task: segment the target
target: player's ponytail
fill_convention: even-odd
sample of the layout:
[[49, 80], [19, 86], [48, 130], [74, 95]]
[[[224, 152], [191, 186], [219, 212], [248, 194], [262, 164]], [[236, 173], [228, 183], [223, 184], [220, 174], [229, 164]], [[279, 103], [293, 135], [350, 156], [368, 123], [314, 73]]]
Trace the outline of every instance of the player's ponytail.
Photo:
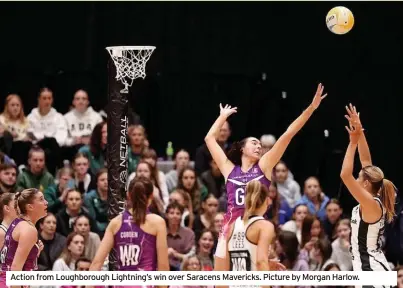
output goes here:
[[245, 211], [243, 217], [243, 221], [246, 223], [249, 219], [249, 217], [253, 215], [257, 209], [258, 209], [264, 204], [267, 199], [269, 195], [269, 191], [267, 187], [263, 185], [258, 181], [254, 180], [254, 181], [249, 182], [246, 187], [246, 188]]
[[383, 205], [386, 211], [386, 218], [388, 223], [392, 222], [393, 218], [395, 215], [395, 208], [396, 192], [397, 190], [395, 186], [391, 181], [387, 179], [383, 179], [382, 182], [380, 190], [380, 198]]
[[394, 184], [390, 181], [384, 178], [384, 173], [380, 168], [376, 166], [370, 165], [362, 169], [363, 174], [363, 178], [371, 183], [372, 187], [373, 194], [379, 196], [386, 213], [386, 220], [390, 223], [395, 215], [395, 208], [396, 192], [397, 190]]
[[139, 225], [144, 224], [146, 216], [148, 207], [150, 203], [150, 199], [153, 194], [154, 187], [152, 183], [149, 179], [142, 177], [137, 177], [132, 180], [129, 186], [129, 195], [131, 202], [131, 206], [133, 210], [133, 222]]

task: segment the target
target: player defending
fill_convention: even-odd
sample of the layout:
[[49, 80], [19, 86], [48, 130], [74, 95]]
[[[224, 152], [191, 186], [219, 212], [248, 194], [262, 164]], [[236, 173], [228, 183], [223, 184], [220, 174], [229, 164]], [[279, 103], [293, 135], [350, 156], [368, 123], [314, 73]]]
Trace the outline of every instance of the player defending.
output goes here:
[[327, 94], [322, 96], [324, 88], [321, 83], [319, 84], [313, 100], [307, 109], [290, 125], [285, 133], [280, 137], [271, 150], [261, 156], [261, 145], [259, 140], [253, 137], [246, 138], [241, 141], [234, 144], [227, 156], [216, 140], [218, 132], [229, 116], [237, 112], [237, 108], [226, 105], [224, 108], [220, 103], [220, 115], [215, 122], [206, 136], [205, 139], [206, 144], [214, 160], [217, 164], [226, 181], [227, 201], [227, 210], [221, 230], [216, 252], [215, 257], [215, 270], [220, 271], [225, 270], [226, 264], [226, 236], [229, 225], [239, 217], [243, 215], [245, 204], [245, 187], [250, 181], [255, 180], [259, 181], [268, 188], [270, 185], [273, 167], [279, 162], [291, 140], [305, 124], [320, 104]]
[[155, 214], [148, 213], [147, 210], [152, 201], [153, 197], [154, 186], [150, 180], [143, 178], [136, 178], [129, 184], [128, 199], [132, 207], [116, 217], [110, 222], [107, 228], [103, 239], [90, 267], [91, 271], [100, 271], [104, 262], [113, 247], [116, 251], [118, 262], [118, 271], [169, 271], [166, 223], [163, 218]]
[[[346, 108], [348, 115], [345, 115], [349, 122], [349, 127], [346, 128], [350, 136], [350, 142], [346, 152], [341, 172], [341, 177], [350, 192], [359, 204], [352, 209], [351, 224], [351, 245], [350, 249], [354, 271], [391, 271], [390, 267], [381, 249], [379, 241], [383, 233], [385, 225], [385, 221], [391, 222], [394, 216], [395, 195], [396, 189], [392, 182], [384, 178], [384, 174], [379, 167], [373, 166], [369, 149], [359, 117], [355, 107], [351, 105]], [[353, 176], [353, 164], [357, 146], [362, 167], [357, 180]]]

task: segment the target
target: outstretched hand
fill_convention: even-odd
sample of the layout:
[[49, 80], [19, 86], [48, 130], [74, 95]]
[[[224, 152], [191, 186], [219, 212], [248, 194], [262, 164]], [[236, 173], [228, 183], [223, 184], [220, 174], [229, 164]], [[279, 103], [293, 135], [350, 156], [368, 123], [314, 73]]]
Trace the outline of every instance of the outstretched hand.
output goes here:
[[231, 106], [227, 104], [224, 108], [220, 102], [220, 115], [221, 115], [227, 118], [231, 115], [237, 112], [237, 107], [231, 107]]
[[357, 111], [355, 106], [353, 106], [350, 102], [349, 106], [347, 106], [345, 107], [348, 114], [349, 115], [345, 115], [345, 117], [349, 122], [353, 126], [358, 130], [363, 130], [361, 122], [359, 117], [359, 113]]
[[350, 143], [355, 144], [357, 144], [361, 135], [362, 135], [362, 129], [358, 129], [350, 122], [349, 121], [349, 126], [345, 126], [346, 130], [348, 131], [350, 138]]
[[314, 109], [317, 109], [319, 106], [321, 102], [327, 95], [327, 92], [326, 94], [322, 96], [324, 88], [324, 86], [320, 83], [317, 88], [314, 98], [311, 104]]

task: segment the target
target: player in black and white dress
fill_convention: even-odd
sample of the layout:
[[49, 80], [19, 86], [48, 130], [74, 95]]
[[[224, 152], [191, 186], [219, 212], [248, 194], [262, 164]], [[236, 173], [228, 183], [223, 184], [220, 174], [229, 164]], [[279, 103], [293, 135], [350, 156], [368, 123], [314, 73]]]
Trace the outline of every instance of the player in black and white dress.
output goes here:
[[[372, 165], [371, 157], [368, 146], [356, 108], [350, 104], [346, 109], [348, 114], [346, 117], [349, 121], [349, 127], [346, 128], [350, 136], [350, 142], [346, 152], [341, 173], [341, 177], [350, 192], [359, 204], [353, 208], [351, 220], [351, 245], [350, 249], [354, 271], [391, 271], [390, 267], [382, 250], [380, 239], [384, 232], [385, 223], [393, 220], [396, 193], [396, 189], [392, 182], [384, 178], [384, 174], [380, 168]], [[358, 179], [353, 178], [353, 168], [354, 158], [357, 147], [357, 145], [362, 166]]]
[[274, 225], [263, 217], [269, 207], [272, 203], [269, 194], [268, 188], [259, 181], [253, 180], [247, 184], [246, 189], [245, 210], [243, 216], [238, 217], [230, 227], [227, 236], [227, 271], [257, 271], [284, 270], [284, 266], [276, 262], [269, 261], [269, 252], [271, 244], [275, 236], [275, 230]]

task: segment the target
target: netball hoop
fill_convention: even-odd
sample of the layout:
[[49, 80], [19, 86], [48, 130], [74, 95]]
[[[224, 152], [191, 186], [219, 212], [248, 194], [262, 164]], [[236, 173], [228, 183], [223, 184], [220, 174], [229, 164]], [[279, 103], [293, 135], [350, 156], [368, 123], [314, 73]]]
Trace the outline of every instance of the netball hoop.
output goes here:
[[113, 47], [108, 47], [106, 48], [110, 55], [116, 67], [116, 80], [121, 82], [126, 87], [119, 92], [123, 93], [127, 93], [129, 92], [128, 88], [132, 86], [134, 79], [138, 78], [142, 78], [144, 79], [146, 75], [145, 71], [146, 63], [150, 59], [151, 55], [156, 47], [154, 46], [117, 46]]
[[[107, 157], [108, 179], [108, 217], [110, 221], [125, 209], [125, 205], [128, 170], [128, 142], [127, 131], [129, 123], [129, 103], [128, 99], [129, 89], [136, 78], [145, 78], [146, 74], [145, 72], [146, 64], [155, 48], [154, 46], [118, 46], [114, 47], [105, 47], [111, 57], [108, 62], [108, 95], [107, 118]], [[116, 256], [116, 251], [113, 250], [110, 254], [109, 260], [110, 270], [115, 270], [117, 261]]]

